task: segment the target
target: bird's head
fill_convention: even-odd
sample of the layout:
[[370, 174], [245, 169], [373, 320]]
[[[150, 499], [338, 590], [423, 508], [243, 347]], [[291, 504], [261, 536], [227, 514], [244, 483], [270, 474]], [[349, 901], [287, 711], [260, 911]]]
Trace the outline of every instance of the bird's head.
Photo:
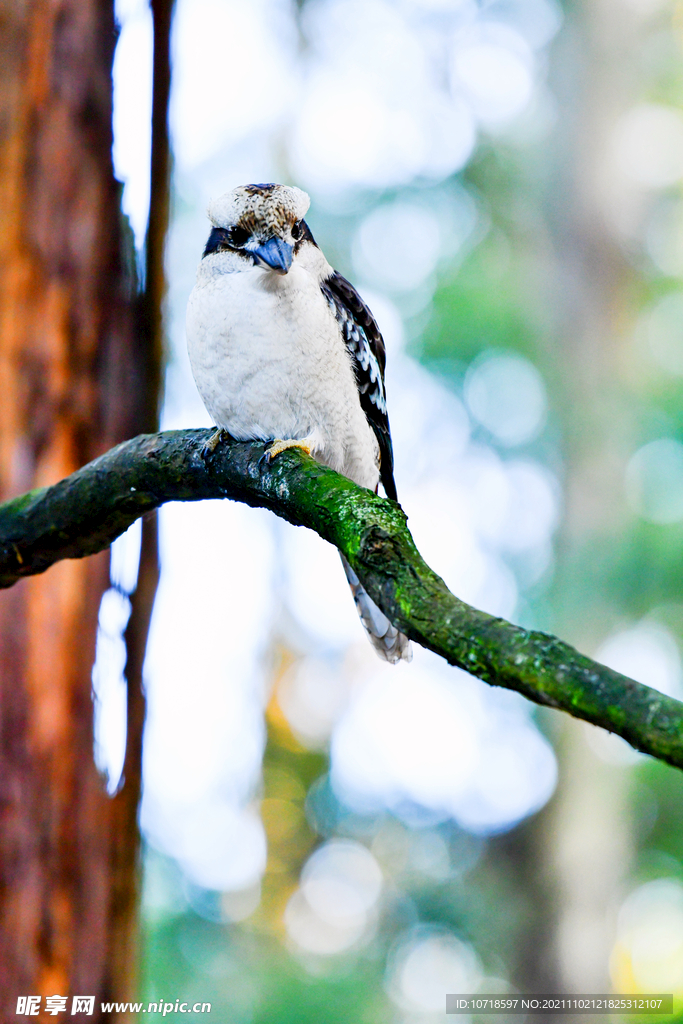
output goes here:
[[303, 218], [310, 204], [309, 196], [299, 188], [277, 184], [251, 184], [238, 187], [211, 202], [208, 209], [208, 215], [213, 227], [204, 251], [204, 257], [217, 253], [232, 253], [233, 258], [250, 266], [262, 266], [283, 275], [287, 273], [302, 242], [314, 240]]

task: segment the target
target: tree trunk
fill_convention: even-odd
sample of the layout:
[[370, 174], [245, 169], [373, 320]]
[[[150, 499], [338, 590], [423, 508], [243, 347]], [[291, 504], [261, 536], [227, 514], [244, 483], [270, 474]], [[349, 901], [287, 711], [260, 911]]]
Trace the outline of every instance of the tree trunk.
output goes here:
[[[154, 426], [159, 374], [159, 328], [138, 332], [140, 305], [135, 290], [132, 238], [119, 213], [120, 187], [113, 177], [111, 68], [116, 35], [112, 3], [83, 0], [0, 0], [0, 495], [4, 498], [56, 481], [129, 435]], [[95, 996], [94, 1020], [101, 1019], [100, 1001], [133, 997], [139, 844], [137, 828], [143, 707], [140, 685], [142, 658], [156, 575], [156, 546], [147, 544], [129, 632], [129, 730], [124, 785], [114, 798], [108, 797], [93, 761], [91, 682], [100, 600], [109, 583], [108, 554], [61, 563], [42, 576], [26, 580], [0, 596], [0, 1020], [14, 1020], [18, 996], [41, 995], [41, 1020], [55, 1019], [44, 1015], [45, 995], [68, 996]]]

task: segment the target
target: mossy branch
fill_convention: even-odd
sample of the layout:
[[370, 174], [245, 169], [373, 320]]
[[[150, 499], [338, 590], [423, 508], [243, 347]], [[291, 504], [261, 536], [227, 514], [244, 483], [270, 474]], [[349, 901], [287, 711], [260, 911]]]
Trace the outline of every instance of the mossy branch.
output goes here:
[[406, 516], [398, 505], [374, 495], [294, 449], [281, 454], [270, 466], [263, 462], [264, 444], [226, 440], [206, 459], [202, 453], [211, 430], [185, 430], [140, 436], [125, 442], [52, 487], [36, 490], [0, 506], [0, 587], [9, 587], [23, 577], [42, 572], [61, 559], [87, 556], [107, 547], [139, 517], [166, 502], [226, 498], [269, 509], [293, 524], [309, 527], [344, 553], [371, 595], [395, 625], [418, 643], [490, 684], [516, 690], [537, 703], [557, 708], [620, 735], [636, 748], [683, 769], [683, 704], [598, 664], [553, 636], [523, 629], [475, 609], [456, 598], [422, 559], [406, 526]]

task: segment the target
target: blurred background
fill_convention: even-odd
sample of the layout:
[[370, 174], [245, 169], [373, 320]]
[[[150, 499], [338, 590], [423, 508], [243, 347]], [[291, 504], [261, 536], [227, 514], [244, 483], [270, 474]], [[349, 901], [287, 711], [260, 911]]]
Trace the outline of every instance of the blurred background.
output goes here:
[[[168, 356], [163, 428], [209, 425], [193, 383], [185, 349], [184, 310], [208, 231], [206, 202], [240, 183], [291, 182], [311, 193], [310, 228], [331, 263], [357, 286], [379, 320], [388, 349], [387, 386], [399, 496], [420, 551], [458, 596], [489, 612], [557, 635], [617, 670], [680, 698], [683, 549], [683, 3], [652, 0], [176, 0], [170, 121], [175, 162], [166, 313]], [[314, 535], [239, 504], [208, 502], [161, 509], [161, 580], [144, 671], [148, 700], [142, 824], [146, 840], [143, 998], [212, 1002], [214, 1017], [227, 1023], [360, 1021], [423, 1024], [445, 1020], [445, 992], [675, 992], [683, 1000], [683, 778], [602, 731], [488, 686], [417, 648], [412, 665], [383, 666], [364, 637], [335, 551]], [[152, 26], [145, 0], [119, 0], [115, 68], [114, 158], [126, 213], [141, 247], [148, 210]], [[126, 739], [123, 638], [140, 539], [134, 528], [113, 546], [112, 586], [102, 601], [95, 670], [97, 762], [115, 791]]]

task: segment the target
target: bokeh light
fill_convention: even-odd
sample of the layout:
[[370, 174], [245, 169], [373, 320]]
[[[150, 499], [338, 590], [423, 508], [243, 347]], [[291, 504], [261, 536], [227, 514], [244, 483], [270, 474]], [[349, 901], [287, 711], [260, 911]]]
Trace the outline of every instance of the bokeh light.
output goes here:
[[616, 631], [603, 642], [596, 653], [596, 658], [609, 667], [666, 694], [680, 699], [683, 695], [681, 661], [678, 645], [668, 629], [654, 619], [645, 619], [633, 626]]
[[466, 403], [473, 417], [480, 423], [503, 445], [510, 447], [522, 444], [531, 440], [539, 433], [545, 422], [547, 404], [544, 386], [540, 374], [530, 362], [517, 355], [502, 353], [485, 352], [469, 369], [465, 380], [464, 391]]
[[390, 996], [402, 1009], [423, 1014], [427, 1013], [438, 1014], [440, 1019], [445, 1002], [444, 995], [445, 991], [466, 992], [475, 992], [482, 975], [481, 967], [476, 954], [471, 947], [443, 929], [419, 927], [413, 930], [400, 941], [389, 961], [387, 985]]
[[630, 178], [637, 184], [647, 188], [658, 189], [672, 184], [683, 178], [683, 116], [679, 110], [655, 104], [639, 104], [623, 116], [615, 128], [613, 142], [616, 160], [622, 173]]
[[646, 520], [663, 525], [677, 522], [683, 519], [683, 444], [673, 438], [660, 438], [641, 447], [630, 459], [626, 469], [626, 492], [632, 507]]
[[451, 65], [451, 83], [455, 94], [462, 92], [479, 120], [485, 125], [493, 126], [511, 119], [523, 111], [529, 102], [533, 86], [533, 56], [524, 39], [513, 29], [495, 22], [483, 22], [463, 31], [456, 36]]
[[382, 873], [370, 851], [358, 843], [347, 840], [330, 841], [319, 848], [303, 867], [300, 887], [293, 895], [288, 903], [284, 918], [289, 936], [301, 949], [309, 953], [325, 956], [346, 951], [366, 935], [382, 886]]
[[366, 812], [390, 808], [399, 816], [411, 815], [413, 806], [425, 808], [437, 821], [452, 817], [466, 829], [483, 833], [500, 831], [544, 804], [554, 789], [556, 773], [553, 751], [527, 719], [522, 705], [510, 696], [496, 702], [484, 700], [481, 687], [463, 673], [457, 673], [459, 685], [454, 685], [453, 672], [440, 674], [430, 655], [417, 653], [417, 663], [408, 673], [374, 670], [341, 719], [332, 742], [332, 783], [343, 801]]
[[672, 992], [677, 995], [683, 994], [683, 885], [677, 878], [662, 878], [644, 884], [628, 897], [621, 909], [618, 922], [617, 941], [611, 959], [611, 970], [616, 989], [631, 992]]

